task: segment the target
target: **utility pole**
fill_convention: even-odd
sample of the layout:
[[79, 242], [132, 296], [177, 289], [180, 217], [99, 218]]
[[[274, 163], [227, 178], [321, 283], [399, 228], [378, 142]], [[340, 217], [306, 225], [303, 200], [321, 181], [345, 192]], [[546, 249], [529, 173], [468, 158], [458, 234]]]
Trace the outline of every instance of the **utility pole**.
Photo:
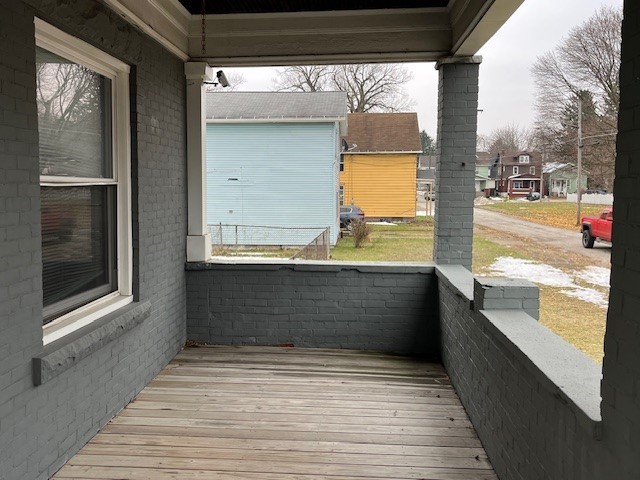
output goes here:
[[546, 162], [547, 148], [546, 144], [544, 144], [543, 147], [543, 151], [541, 163], [540, 180], [540, 198], [541, 202], [544, 201], [544, 167]]
[[577, 214], [576, 225], [580, 225], [581, 215], [581, 199], [582, 193], [581, 189], [582, 167], [582, 149], [583, 145], [582, 132], [582, 104], [581, 91], [578, 95], [578, 136], [577, 159]]

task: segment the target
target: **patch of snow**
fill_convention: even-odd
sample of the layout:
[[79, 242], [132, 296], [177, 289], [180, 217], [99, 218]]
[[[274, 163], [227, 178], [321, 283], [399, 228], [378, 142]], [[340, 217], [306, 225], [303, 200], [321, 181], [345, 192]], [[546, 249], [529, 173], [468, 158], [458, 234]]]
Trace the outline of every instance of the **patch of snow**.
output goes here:
[[572, 277], [561, 270], [551, 266], [533, 261], [509, 257], [499, 257], [489, 268], [495, 273], [501, 274], [506, 277], [524, 279], [532, 282], [555, 287], [571, 287], [575, 285]]
[[384, 221], [379, 221], [377, 222], [367, 222], [367, 224], [371, 225], [375, 225], [392, 226], [398, 226], [396, 225], [398, 224]]
[[608, 308], [608, 297], [604, 294], [594, 289], [576, 286], [576, 287], [570, 290], [562, 290], [559, 292], [569, 296], [574, 297], [579, 299], [596, 305], [602, 308]]
[[561, 293], [596, 305], [606, 309], [608, 305], [608, 297], [600, 291], [580, 286], [575, 283], [575, 278], [579, 278], [594, 285], [609, 287], [609, 270], [601, 267], [589, 267], [579, 272], [575, 272], [571, 275], [555, 267], [534, 261], [509, 257], [499, 257], [489, 268], [491, 274], [501, 275], [505, 277], [522, 279], [543, 285], [562, 288]]
[[610, 286], [610, 269], [602, 267], [590, 266], [574, 274], [579, 278], [584, 281], [593, 285], [599, 286], [607, 288]]

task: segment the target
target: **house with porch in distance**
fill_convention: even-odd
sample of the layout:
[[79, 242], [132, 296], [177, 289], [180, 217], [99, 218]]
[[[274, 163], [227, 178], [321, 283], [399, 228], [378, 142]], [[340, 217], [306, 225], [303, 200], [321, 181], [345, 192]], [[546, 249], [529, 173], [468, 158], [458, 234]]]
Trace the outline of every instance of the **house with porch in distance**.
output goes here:
[[207, 222], [212, 232], [211, 239], [214, 244], [231, 245], [272, 245], [288, 246], [305, 245], [328, 228], [331, 244], [335, 244], [339, 233], [338, 194], [338, 167], [340, 156], [340, 136], [347, 133], [346, 92], [207, 92], [206, 117]]
[[[578, 176], [577, 168], [573, 163], [549, 162], [543, 166], [544, 184], [545, 195], [552, 197], [565, 197], [569, 194], [573, 194], [577, 192]], [[582, 190], [586, 190], [588, 182], [588, 172], [583, 169], [581, 179]]]
[[[233, 478], [275, 479], [360, 478], [440, 478], [474, 480], [635, 480], [640, 478], [640, 262], [640, 126], [636, 120], [640, 104], [640, 6], [636, 0], [624, 0], [613, 236], [610, 295], [602, 364], [594, 362], [537, 322], [538, 288], [524, 281], [473, 277], [473, 213], [480, 49], [520, 6], [521, 0], [332, 1], [312, 2], [271, 1], [203, 2], [183, 0], [0, 0], [0, 476], [3, 480]], [[418, 264], [252, 260], [211, 261], [211, 239], [207, 226], [206, 87], [220, 66], [259, 66], [371, 62], [436, 62], [439, 76], [436, 187], [432, 263]], [[219, 346], [192, 348], [187, 340]]]
[[349, 134], [344, 137], [342, 156], [340, 167], [340, 190], [344, 205], [353, 204], [359, 206], [365, 213], [367, 219], [405, 219], [414, 218], [416, 214], [416, 195], [418, 155], [422, 150], [416, 113], [348, 113]]
[[524, 197], [532, 192], [540, 192], [542, 173], [542, 160], [541, 156], [535, 153], [525, 151], [513, 154], [504, 151], [498, 154], [497, 162], [494, 171], [496, 176], [495, 181], [496, 193], [501, 196], [505, 196], [512, 198]]
[[483, 196], [487, 197], [495, 195], [495, 180], [491, 177], [492, 166], [495, 161], [493, 157], [486, 152], [478, 152], [476, 156], [475, 175], [475, 182], [476, 196]]

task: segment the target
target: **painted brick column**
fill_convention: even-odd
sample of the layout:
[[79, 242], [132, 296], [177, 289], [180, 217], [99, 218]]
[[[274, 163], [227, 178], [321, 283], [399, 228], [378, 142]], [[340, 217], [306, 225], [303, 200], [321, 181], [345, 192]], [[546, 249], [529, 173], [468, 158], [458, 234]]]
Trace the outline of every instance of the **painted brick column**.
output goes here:
[[187, 248], [187, 261], [203, 261], [208, 260], [211, 254], [211, 240], [207, 226], [206, 193], [206, 92], [204, 82], [213, 80], [212, 68], [203, 62], [189, 62], [184, 64], [187, 83], [187, 156], [188, 194], [188, 225]]
[[603, 438], [608, 442], [608, 448], [626, 461], [617, 466], [616, 477], [621, 478], [640, 478], [640, 363], [640, 6], [636, 0], [626, 0], [624, 7], [622, 59], [620, 78], [621, 100], [618, 123], [617, 152], [614, 189], [615, 193], [610, 301], [607, 319], [603, 368], [602, 397]]
[[434, 260], [437, 264], [455, 264], [462, 265], [471, 270], [472, 258], [473, 212], [473, 203], [475, 196], [475, 169], [479, 65], [482, 57], [445, 58], [439, 61], [436, 66], [439, 71], [439, 89], [438, 112], [436, 190]]

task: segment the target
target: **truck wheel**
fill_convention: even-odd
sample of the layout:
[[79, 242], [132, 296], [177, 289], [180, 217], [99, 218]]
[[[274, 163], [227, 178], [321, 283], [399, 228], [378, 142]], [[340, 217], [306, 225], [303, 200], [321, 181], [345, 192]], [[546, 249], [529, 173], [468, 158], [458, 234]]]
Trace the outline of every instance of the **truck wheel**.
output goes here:
[[591, 235], [589, 230], [584, 230], [582, 236], [582, 244], [584, 248], [593, 248], [595, 240], [595, 238]]

